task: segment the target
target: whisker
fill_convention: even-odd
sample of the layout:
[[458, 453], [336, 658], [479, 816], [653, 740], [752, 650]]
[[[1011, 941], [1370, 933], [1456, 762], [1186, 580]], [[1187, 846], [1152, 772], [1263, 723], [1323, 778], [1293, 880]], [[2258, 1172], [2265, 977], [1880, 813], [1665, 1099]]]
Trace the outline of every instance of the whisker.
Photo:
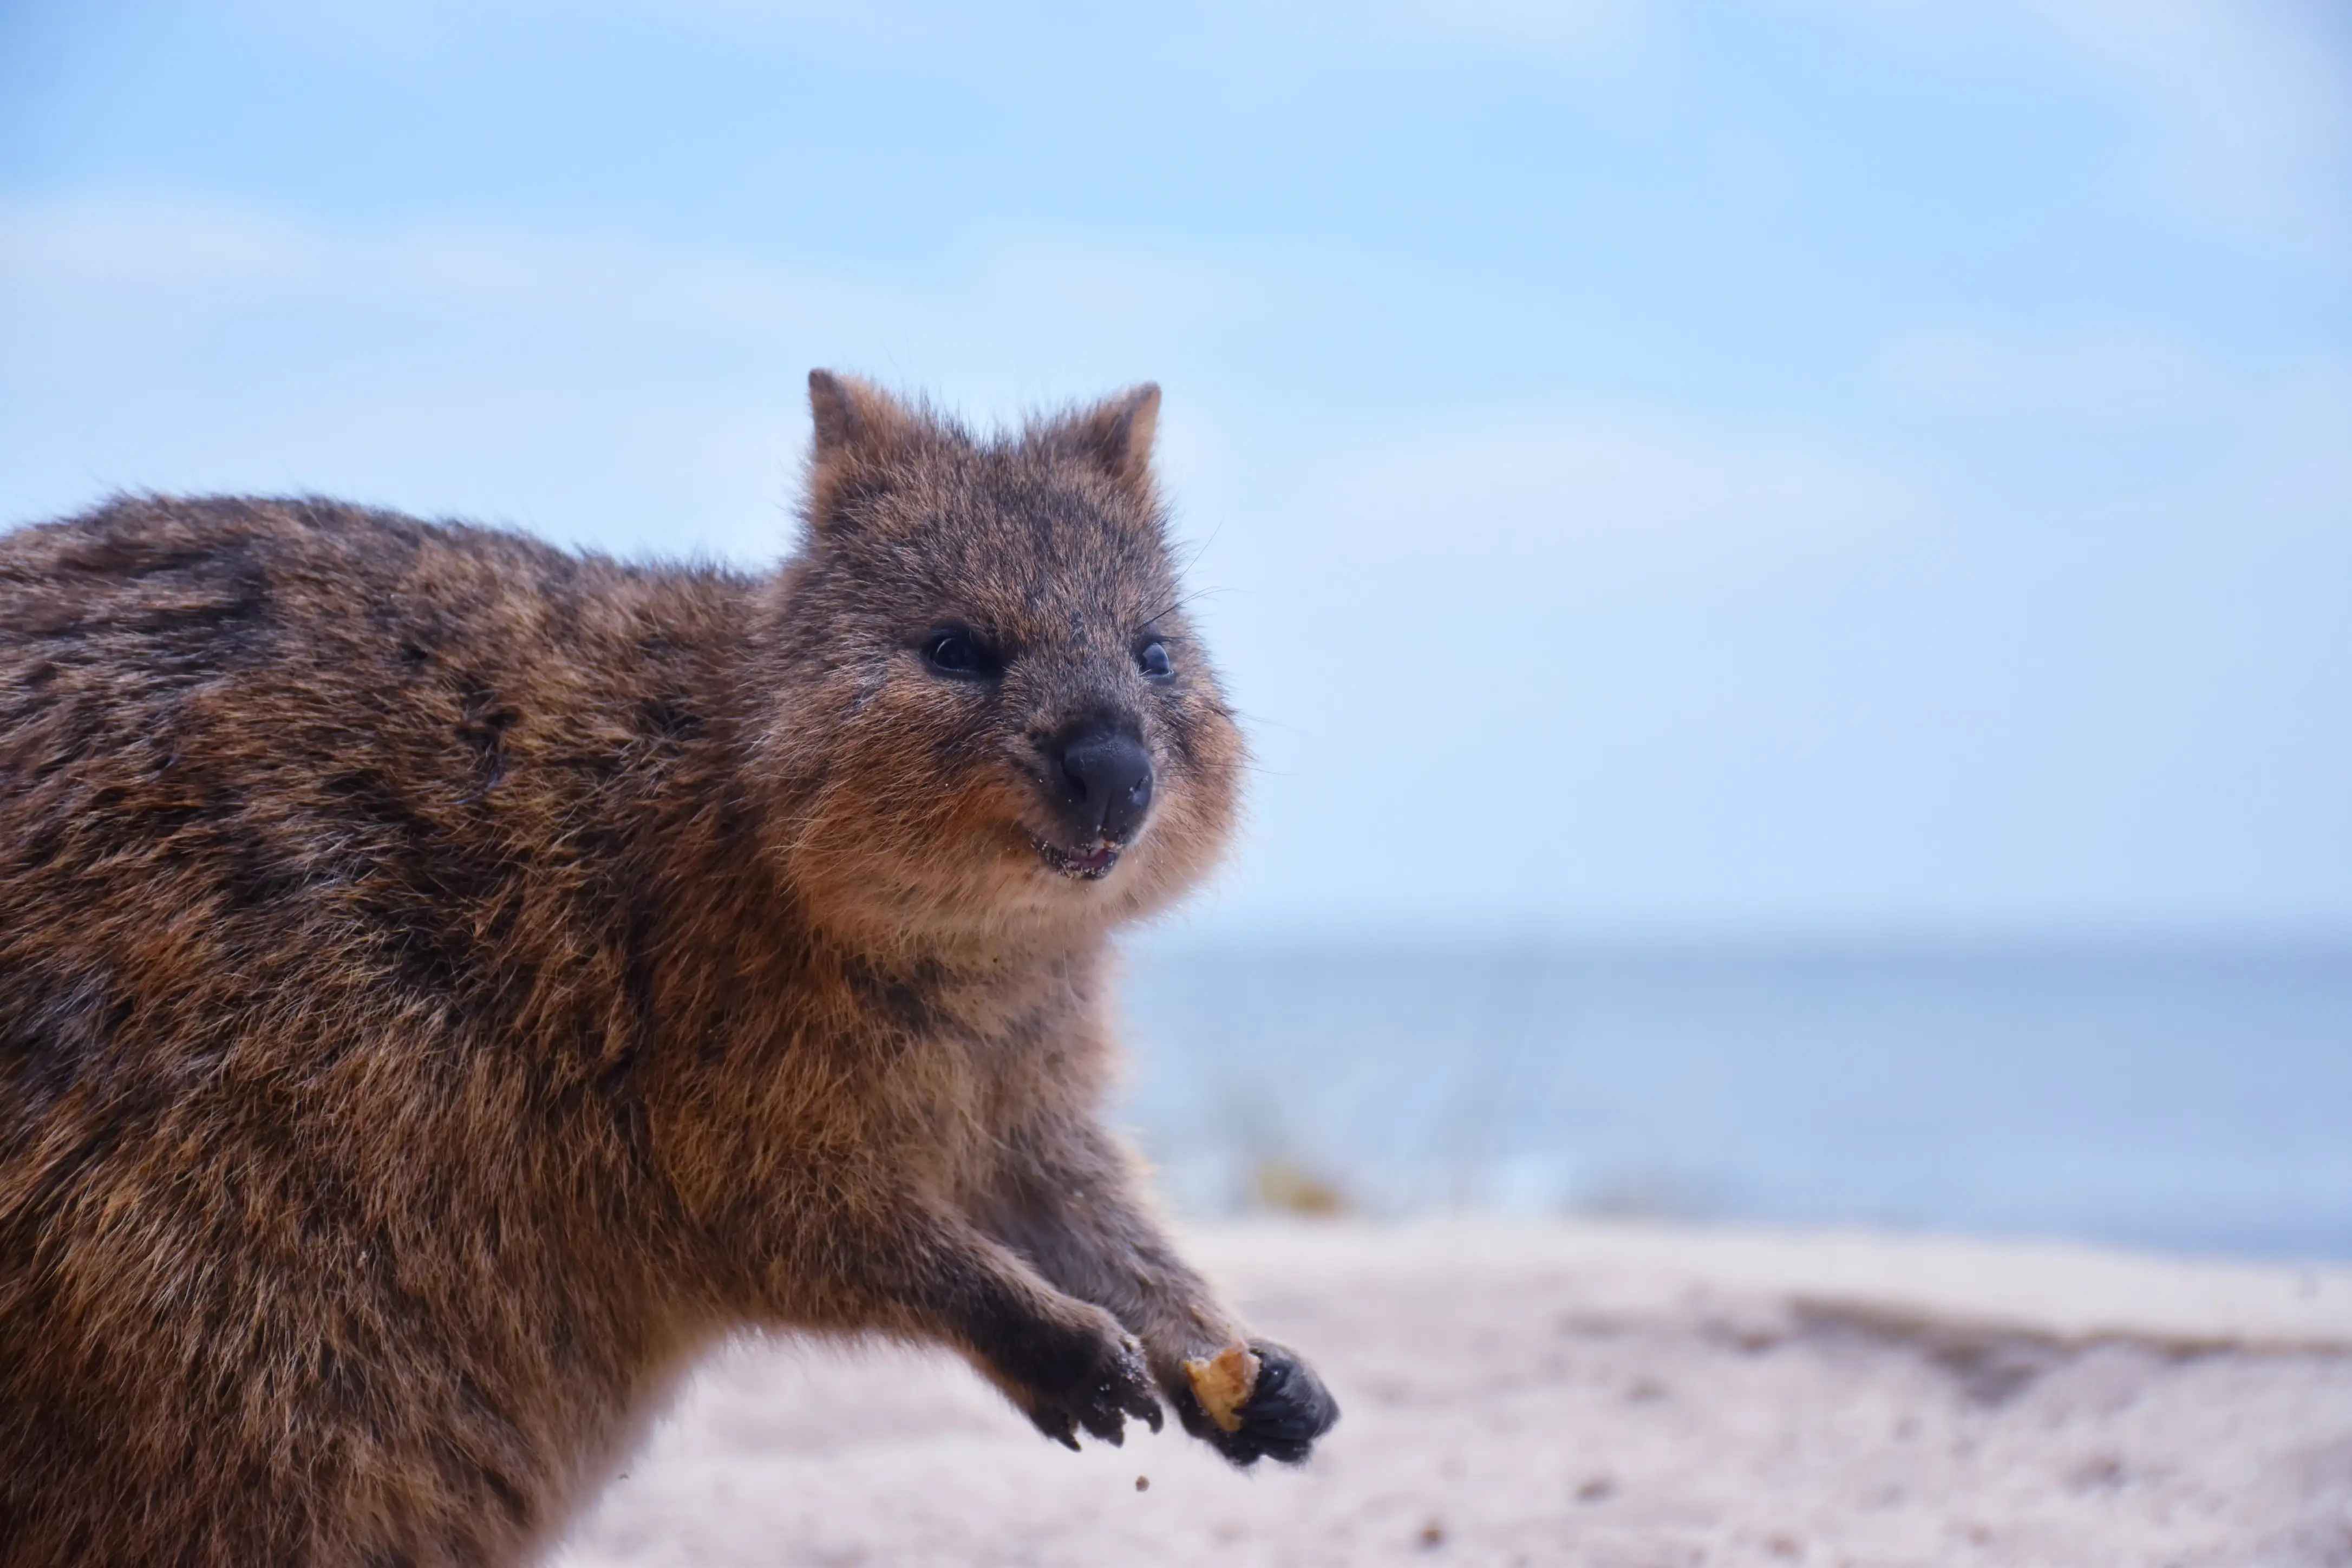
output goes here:
[[1203, 599], [1226, 594], [1233, 590], [1219, 588], [1204, 588], [1193, 590], [1182, 595], [1145, 618], [1145, 625], [1154, 622], [1163, 616]]

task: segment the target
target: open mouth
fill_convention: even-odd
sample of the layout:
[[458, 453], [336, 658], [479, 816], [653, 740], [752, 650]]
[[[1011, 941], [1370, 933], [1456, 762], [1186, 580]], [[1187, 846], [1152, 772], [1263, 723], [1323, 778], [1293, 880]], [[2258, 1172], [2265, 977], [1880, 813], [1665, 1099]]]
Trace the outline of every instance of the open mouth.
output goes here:
[[1041, 858], [1048, 868], [1066, 877], [1085, 880], [1097, 880], [1108, 875], [1118, 859], [1121, 852], [1119, 846], [1103, 843], [1090, 852], [1081, 853], [1066, 850], [1032, 834], [1032, 841]]

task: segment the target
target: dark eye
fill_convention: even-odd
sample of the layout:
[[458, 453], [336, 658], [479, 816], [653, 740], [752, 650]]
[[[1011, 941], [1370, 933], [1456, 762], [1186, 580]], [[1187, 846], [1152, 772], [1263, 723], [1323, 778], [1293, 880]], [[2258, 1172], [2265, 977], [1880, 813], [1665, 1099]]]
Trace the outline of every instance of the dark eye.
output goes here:
[[1164, 643], [1155, 639], [1145, 644], [1136, 652], [1139, 669], [1147, 677], [1157, 679], [1171, 678], [1174, 672], [1172, 663]]
[[928, 635], [920, 648], [926, 663], [935, 673], [960, 678], [977, 678], [995, 675], [1002, 668], [998, 660], [971, 633], [955, 628], [943, 628]]

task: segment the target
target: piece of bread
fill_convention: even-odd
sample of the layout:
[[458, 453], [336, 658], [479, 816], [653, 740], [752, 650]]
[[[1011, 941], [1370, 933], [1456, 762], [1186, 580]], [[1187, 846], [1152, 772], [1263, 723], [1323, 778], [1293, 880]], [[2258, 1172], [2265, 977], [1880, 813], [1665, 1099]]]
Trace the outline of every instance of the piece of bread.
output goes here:
[[1181, 1363], [1202, 1408], [1214, 1425], [1229, 1435], [1241, 1429], [1241, 1411], [1252, 1394], [1261, 1368], [1261, 1359], [1238, 1341], [1223, 1348], [1213, 1358], [1188, 1360]]

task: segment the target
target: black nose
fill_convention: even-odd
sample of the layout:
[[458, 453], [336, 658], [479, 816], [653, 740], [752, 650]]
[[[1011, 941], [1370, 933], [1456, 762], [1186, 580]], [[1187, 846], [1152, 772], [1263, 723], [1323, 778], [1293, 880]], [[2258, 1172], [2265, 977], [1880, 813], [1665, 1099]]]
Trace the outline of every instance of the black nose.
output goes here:
[[1153, 777], [1150, 757], [1137, 739], [1118, 731], [1091, 725], [1064, 738], [1049, 757], [1063, 814], [1084, 844], [1098, 837], [1116, 840], [1125, 838], [1145, 816], [1151, 802]]

